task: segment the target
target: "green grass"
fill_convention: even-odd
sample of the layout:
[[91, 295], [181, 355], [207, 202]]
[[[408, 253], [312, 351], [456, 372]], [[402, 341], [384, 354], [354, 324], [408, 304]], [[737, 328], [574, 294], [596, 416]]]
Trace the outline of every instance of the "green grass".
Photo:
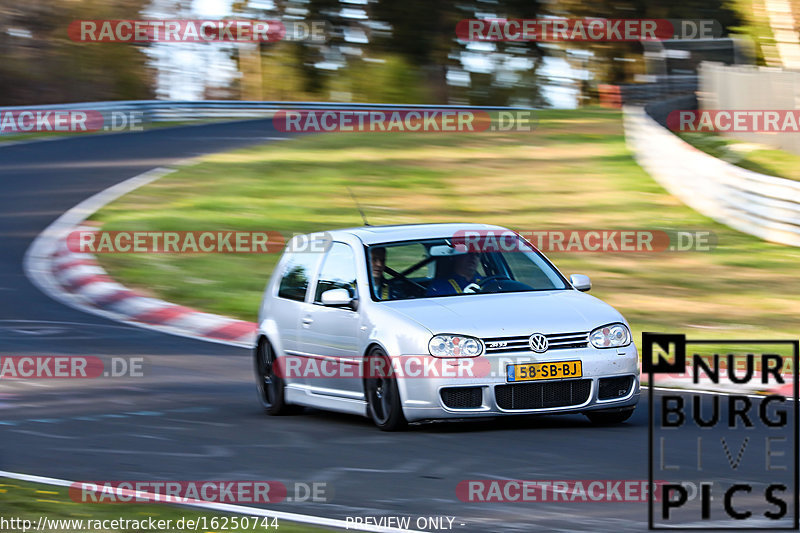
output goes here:
[[678, 136], [701, 151], [748, 170], [768, 175], [795, 180], [800, 180], [800, 156], [790, 152], [764, 145], [745, 142], [706, 132], [678, 132]]
[[[303, 232], [362, 225], [346, 187], [352, 187], [373, 224], [432, 222], [488, 222], [520, 230], [617, 229], [646, 229], [672, 231], [695, 229], [714, 231], [719, 244], [710, 252], [616, 253], [548, 253], [564, 274], [585, 273], [593, 278], [593, 294], [619, 309], [630, 321], [637, 339], [641, 331], [682, 331], [695, 338], [797, 337], [797, 303], [800, 299], [797, 271], [800, 251], [736, 232], [693, 211], [662, 189], [635, 163], [625, 145], [620, 114], [609, 109], [540, 111], [537, 129], [529, 133], [419, 134], [360, 133], [316, 135], [205, 157], [199, 164], [179, 170], [112, 203], [91, 218], [109, 230], [271, 230]], [[98, 255], [102, 265], [121, 282], [170, 301], [254, 321], [263, 289], [278, 255]]]
[[[56, 527], [40, 529], [39, 533], [63, 533], [67, 531], [107, 531], [117, 533], [136, 533], [149, 530], [146, 526], [141, 528], [132, 527], [109, 529], [88, 528], [86, 521], [122, 519], [132, 521], [145, 521], [152, 517], [154, 521], [171, 519], [171, 527], [163, 531], [195, 531], [194, 527], [175, 528], [179, 520], [194, 520], [198, 526], [207, 525], [208, 529], [200, 527], [195, 530], [201, 533], [213, 533], [225, 525], [229, 526], [223, 531], [242, 533], [253, 530], [254, 519], [250, 519], [250, 528], [242, 528], [240, 520], [244, 515], [229, 513], [201, 511], [191, 507], [143, 503], [82, 503], [71, 500], [69, 488], [24, 482], [0, 477], [0, 517], [6, 520], [13, 519], [29, 520], [36, 527], [41, 516], [51, 520], [84, 520], [84, 527]], [[272, 517], [267, 519], [267, 528], [262, 527], [264, 518], [260, 516], [256, 530], [261, 532], [290, 533], [331, 531], [325, 529], [294, 523], [280, 519], [274, 522]], [[21, 527], [16, 526], [2, 531], [22, 531]]]

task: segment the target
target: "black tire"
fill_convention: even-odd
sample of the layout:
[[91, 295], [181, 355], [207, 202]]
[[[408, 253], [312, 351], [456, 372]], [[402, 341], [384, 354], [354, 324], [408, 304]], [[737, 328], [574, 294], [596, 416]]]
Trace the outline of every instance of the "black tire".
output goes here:
[[262, 406], [267, 413], [274, 416], [288, 414], [297, 410], [285, 403], [284, 392], [284, 381], [274, 373], [275, 355], [270, 343], [265, 339], [261, 339], [256, 347], [254, 357], [254, 363], [258, 396]]
[[613, 425], [622, 423], [628, 420], [632, 415], [635, 409], [636, 408], [627, 408], [615, 411], [607, 411], [587, 412], [585, 414], [593, 424], [602, 425]]
[[[391, 367], [389, 358], [381, 348], [375, 347], [369, 353], [365, 361], [365, 367], [367, 371], [367, 376], [364, 381], [365, 394], [367, 401], [369, 415], [377, 427], [383, 431], [397, 431], [407, 428], [407, 423], [402, 410], [402, 404], [394, 372], [388, 371]], [[376, 376], [370, 375], [374, 369], [379, 367], [372, 363], [371, 359], [384, 359], [381, 367], [388, 370]]]

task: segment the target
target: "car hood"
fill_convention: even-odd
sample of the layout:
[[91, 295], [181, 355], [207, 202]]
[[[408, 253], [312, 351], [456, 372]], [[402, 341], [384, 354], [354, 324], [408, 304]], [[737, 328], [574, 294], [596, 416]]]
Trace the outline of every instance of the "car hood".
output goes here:
[[612, 307], [598, 299], [576, 290], [559, 290], [555, 291], [465, 295], [396, 301], [390, 303], [391, 309], [417, 322], [434, 333], [455, 333], [485, 338], [529, 335], [535, 332], [546, 334], [589, 331], [599, 326], [613, 322], [625, 322], [621, 314]]

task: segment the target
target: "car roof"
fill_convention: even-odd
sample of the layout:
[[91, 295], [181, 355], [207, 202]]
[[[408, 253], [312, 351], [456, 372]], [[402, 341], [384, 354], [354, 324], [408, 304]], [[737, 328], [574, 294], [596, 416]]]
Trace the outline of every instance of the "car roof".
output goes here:
[[341, 238], [341, 234], [353, 235], [367, 245], [433, 238], [453, 237], [458, 231], [475, 230], [484, 231], [490, 230], [497, 231], [510, 231], [506, 228], [494, 225], [470, 223], [433, 223], [427, 224], [390, 225], [382, 226], [365, 226], [333, 230], [329, 232], [334, 240]]

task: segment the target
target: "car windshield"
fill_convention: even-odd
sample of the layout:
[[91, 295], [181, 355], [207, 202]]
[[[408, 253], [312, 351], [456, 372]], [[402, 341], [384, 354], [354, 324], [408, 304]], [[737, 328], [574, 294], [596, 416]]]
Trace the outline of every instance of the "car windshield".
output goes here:
[[450, 238], [431, 239], [375, 244], [367, 247], [366, 254], [371, 276], [370, 282], [373, 299], [381, 301], [493, 293], [522, 292], [569, 289], [568, 283], [548, 261], [525, 241], [515, 235], [512, 240], [505, 239], [502, 247], [469, 247]]

